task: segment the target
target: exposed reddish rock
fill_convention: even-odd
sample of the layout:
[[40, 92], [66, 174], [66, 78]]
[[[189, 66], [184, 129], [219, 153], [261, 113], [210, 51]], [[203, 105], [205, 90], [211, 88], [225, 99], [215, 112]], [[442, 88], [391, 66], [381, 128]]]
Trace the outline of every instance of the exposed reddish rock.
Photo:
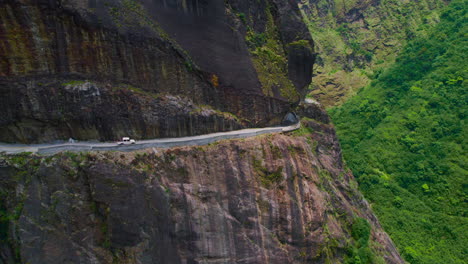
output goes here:
[[359, 216], [370, 222], [372, 227], [370, 247], [378, 259], [382, 257], [386, 263], [403, 263], [397, 251], [371, 211], [369, 205], [357, 191], [357, 185], [351, 173], [344, 168], [333, 127], [308, 121], [306, 125], [315, 132], [303, 136], [285, 135], [269, 135], [241, 140], [231, 140], [200, 147], [183, 147], [164, 150], [149, 150], [130, 153], [109, 152], [77, 155], [61, 154], [51, 157], [6, 158], [8, 166], [0, 169], [0, 189], [6, 194], [2, 206], [12, 213], [19, 208], [16, 216], [9, 221], [8, 242], [1, 247], [1, 256], [6, 264], [14, 258], [14, 247], [19, 254], [15, 258], [23, 263], [199, 263], [341, 263], [356, 243], [349, 230]]

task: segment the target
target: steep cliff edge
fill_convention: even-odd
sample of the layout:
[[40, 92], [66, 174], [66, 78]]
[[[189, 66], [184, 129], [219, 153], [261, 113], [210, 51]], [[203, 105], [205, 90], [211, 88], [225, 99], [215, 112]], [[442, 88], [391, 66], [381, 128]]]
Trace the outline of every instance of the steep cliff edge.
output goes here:
[[1, 141], [14, 142], [47, 142], [57, 139], [67, 139], [71, 137], [77, 139], [96, 139], [101, 141], [116, 139], [129, 135], [137, 139], [161, 137], [177, 137], [204, 134], [220, 131], [240, 129], [250, 124], [244, 119], [240, 119], [230, 113], [219, 111], [207, 105], [197, 105], [195, 97], [178, 96], [148, 92], [130, 85], [83, 81], [49, 80], [45, 79], [45, 83], [40, 83], [40, 79], [36, 79], [22, 87], [18, 84], [6, 84], [4, 91], [12, 97], [1, 100], [5, 122], [11, 121], [10, 125], [0, 126]]
[[[94, 1], [26, 1], [6, 0], [0, 2], [0, 109], [3, 114], [0, 118], [0, 141], [28, 143], [70, 138], [112, 140], [122, 135], [129, 135], [137, 138], [195, 134], [203, 132], [189, 127], [204, 127], [206, 131], [212, 132], [240, 127], [278, 124], [282, 117], [302, 98], [311, 79], [313, 59], [313, 43], [296, 5], [286, 1], [262, 0], [246, 5], [238, 1], [148, 1], [126, 0]], [[173, 110], [179, 119], [171, 125], [162, 125], [159, 120], [171, 117], [174, 106], [167, 108], [164, 103], [156, 102], [154, 106], [145, 99], [148, 95], [157, 97], [161, 95], [178, 96], [199, 108], [206, 106], [220, 112], [228, 112], [238, 117], [234, 124], [225, 126], [218, 123], [233, 123], [233, 119], [214, 114], [209, 117], [217, 122], [207, 122], [198, 115], [185, 111], [184, 107]], [[88, 82], [100, 92], [94, 93], [91, 101], [87, 90], [80, 85]], [[154, 108], [150, 118], [136, 118], [144, 108]], [[116, 88], [124, 91], [118, 94], [111, 92]], [[130, 93], [136, 90], [144, 93]]]
[[403, 263], [393, 244], [371, 211], [369, 205], [359, 193], [353, 176], [343, 165], [340, 149], [332, 125], [307, 119], [302, 129], [288, 135], [275, 134], [240, 140], [232, 140], [201, 147], [183, 147], [164, 150], [154, 149], [129, 153], [110, 152], [79, 154], [65, 153], [48, 157], [24, 155], [2, 157], [0, 171], [0, 229], [2, 240], [0, 251], [0, 263], [26, 263], [320, 263]]

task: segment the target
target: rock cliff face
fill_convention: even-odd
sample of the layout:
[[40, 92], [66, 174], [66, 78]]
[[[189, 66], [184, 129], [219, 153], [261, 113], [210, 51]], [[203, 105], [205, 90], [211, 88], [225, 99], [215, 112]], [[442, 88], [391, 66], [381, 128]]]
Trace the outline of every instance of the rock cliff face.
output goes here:
[[449, 1], [441, 0], [410, 1], [392, 0], [361, 0], [345, 1], [323, 0], [301, 0], [301, 9], [315, 42], [318, 55], [315, 70], [312, 95], [327, 107], [338, 105], [354, 94], [361, 88], [367, 85], [372, 77], [378, 75], [380, 71], [393, 63], [397, 55], [407, 42], [415, 36], [427, 34], [427, 29], [438, 23], [440, 10]]
[[[76, 138], [80, 139], [87, 138], [103, 140], [118, 139], [123, 136], [130, 135], [135, 138], [174, 137], [204, 134], [220, 131], [239, 129], [249, 124], [247, 120], [242, 120], [229, 113], [219, 111], [207, 106], [200, 106], [194, 103], [196, 98], [151, 93], [129, 85], [116, 85], [94, 82], [64, 81], [50, 81], [42, 84], [37, 79], [23, 86], [7, 85], [5, 91], [13, 97], [8, 100], [2, 100], [3, 120], [11, 123], [0, 128], [0, 132], [3, 141], [38, 142], [46, 142], [58, 139]], [[14, 122], [21, 119], [20, 125]]]
[[[357, 184], [341, 160], [341, 151], [328, 116], [319, 106], [300, 104], [298, 110], [303, 117], [303, 128], [288, 135], [277, 134], [241, 140], [224, 141], [206, 146], [147, 150], [128, 153], [108, 152], [38, 156], [26, 154], [0, 157], [0, 263], [278, 263], [403, 263], [398, 253], [372, 213], [370, 207], [357, 190]], [[0, 0], [0, 139], [9, 142], [39, 142], [67, 138], [107, 140], [126, 135], [138, 138], [194, 135], [257, 125], [276, 124], [304, 98], [314, 60], [314, 48], [295, 1], [277, 0], [240, 1], [190, 0], [112, 0], [106, 1]]]
[[[53, 139], [66, 139], [73, 136], [83, 139], [111, 139], [123, 133], [136, 137], [154, 137], [170, 135], [192, 135], [203, 131], [187, 128], [201, 125], [211, 132], [242, 126], [276, 124], [303, 95], [310, 81], [314, 56], [312, 42], [295, 4], [287, 1], [267, 0], [256, 1], [247, 5], [241, 1], [188, 1], [184, 0], [162, 1], [117, 0], [103, 1], [85, 1], [81, 0], [61, 1], [5, 0], [0, 2], [0, 110], [7, 115], [0, 116], [0, 141], [17, 142], [38, 142]], [[96, 111], [109, 112], [100, 118], [76, 113], [94, 107], [86, 98], [86, 92], [79, 90], [73, 92], [73, 103], [55, 112], [57, 107], [70, 102], [69, 84], [84, 83], [88, 81], [94, 83], [96, 87], [133, 87], [146, 93], [157, 95], [163, 94], [188, 98], [199, 107], [207, 105], [219, 111], [232, 113], [245, 121], [227, 126], [211, 125], [203, 120], [198, 121], [187, 114], [180, 116], [177, 126], [161, 126], [158, 120], [165, 118], [168, 111], [162, 104], [146, 105], [141, 93], [127, 93], [129, 97], [114, 96], [104, 88], [99, 88], [102, 93], [93, 97], [109, 106]], [[153, 118], [134, 118], [142, 108], [160, 108], [152, 112]], [[115, 111], [113, 105], [125, 105], [128, 110]], [[33, 123], [42, 130], [30, 129]], [[231, 122], [225, 118], [218, 122]], [[184, 108], [174, 111], [180, 114]], [[220, 118], [212, 115], [213, 120]]]
[[0, 232], [2, 236], [0, 263], [149, 263], [342, 263], [358, 259], [364, 263], [403, 263], [390, 239], [380, 226], [367, 203], [359, 193], [353, 176], [343, 165], [340, 149], [331, 125], [306, 119], [302, 129], [289, 135], [276, 134], [241, 140], [225, 141], [203, 147], [185, 147], [162, 150], [153, 149], [129, 153], [112, 152], [79, 154], [65, 153], [49, 157], [30, 156], [26, 155], [2, 157], [0, 170]]

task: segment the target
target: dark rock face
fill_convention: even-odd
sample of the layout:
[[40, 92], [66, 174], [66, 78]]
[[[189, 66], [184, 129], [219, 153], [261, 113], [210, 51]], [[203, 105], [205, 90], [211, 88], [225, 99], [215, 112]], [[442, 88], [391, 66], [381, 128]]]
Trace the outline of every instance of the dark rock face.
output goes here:
[[[49, 95], [60, 90], [58, 83], [63, 80], [70, 81], [89, 81], [113, 85], [129, 85], [150, 93], [188, 97], [196, 104], [209, 106], [220, 111], [229, 112], [247, 121], [246, 125], [259, 126], [278, 123], [296, 101], [279, 93], [268, 95], [264, 94], [255, 69], [252, 65], [252, 57], [245, 40], [246, 28], [253, 27], [259, 35], [265, 30], [266, 10], [271, 10], [288, 60], [287, 73], [300, 95], [309, 83], [313, 60], [310, 36], [297, 13], [297, 7], [288, 2], [257, 1], [248, 5], [239, 1], [133, 1], [86, 1], [74, 0], [65, 2], [4, 0], [0, 4], [0, 39], [3, 44], [0, 48], [0, 100], [3, 108], [19, 98], [23, 101], [15, 107], [15, 114], [1, 121], [0, 128], [4, 131], [17, 127], [24, 134], [15, 138], [9, 133], [0, 133], [0, 141], [17, 142], [39, 142], [51, 139], [52, 135], [69, 137], [73, 134], [63, 132], [63, 125], [39, 114], [66, 101], [60, 94]], [[100, 118], [89, 115], [93, 120], [74, 119], [71, 113], [87, 107], [87, 101], [75, 100], [73, 111], [63, 112], [59, 118], [67, 120], [71, 130], [81, 131], [81, 122], [94, 124], [91, 129], [98, 130], [100, 126], [118, 130], [127, 124], [115, 124], [115, 118]], [[166, 135], [190, 135], [196, 130], [174, 131], [169, 125], [166, 131], [150, 132], [139, 134], [135, 137], [154, 137]], [[301, 49], [288, 48], [289, 43], [299, 39], [308, 41], [308, 47]], [[110, 134], [83, 133], [84, 139], [112, 139]], [[32, 120], [49, 131], [44, 136], [30, 129]], [[49, 99], [45, 104], [38, 104], [34, 94], [41, 94]], [[134, 121], [129, 128], [135, 131], [144, 131], [141, 126], [153, 126], [147, 123], [134, 127]], [[243, 11], [248, 18], [248, 24], [241, 23], [238, 15]], [[121, 104], [110, 96], [106, 102], [110, 106]], [[130, 116], [138, 115], [131, 108], [126, 110]], [[219, 131], [220, 127], [211, 126], [208, 131]], [[24, 107], [25, 104], [40, 107], [35, 109]], [[145, 101], [141, 98], [131, 98], [135, 101]], [[206, 122], [194, 126], [207, 126]], [[296, 27], [287, 26], [294, 22]]]
[[318, 121], [325, 124], [329, 124], [330, 122], [330, 118], [327, 114], [324, 109], [319, 103], [315, 102], [307, 102], [311, 99], [306, 99], [306, 101], [300, 103], [297, 109], [299, 116], [304, 117]]
[[299, 120], [299, 119], [295, 113], [290, 112], [284, 117], [281, 124], [285, 126], [287, 126], [295, 124], [300, 121]]
[[248, 123], [238, 119], [230, 114], [214, 110], [206, 106], [199, 107], [189, 98], [185, 97], [151, 93], [129, 86], [124, 86], [87, 82], [73, 82], [67, 83], [59, 81], [38, 85], [39, 81], [35, 80], [27, 83], [27, 87], [6, 85], [0, 89], [4, 95], [0, 109], [3, 114], [0, 118], [0, 132], [3, 141], [20, 142], [51, 141], [55, 139], [86, 139], [115, 140], [125, 136], [130, 136], [138, 139], [150, 137], [175, 137], [210, 133], [219, 131], [234, 130], [245, 127]]
[[[310, 33], [303, 21], [296, 1], [290, 1], [274, 0], [274, 2], [277, 7], [280, 18], [279, 24], [279, 28], [282, 37], [283, 43], [287, 44], [288, 54], [288, 73], [289, 77], [293, 82], [297, 88], [300, 88], [299, 92], [303, 98], [306, 92], [312, 76], [312, 68], [315, 61], [314, 45], [310, 37]], [[305, 45], [293, 45], [298, 40], [307, 40]]]
[[247, 263], [343, 263], [353, 243], [350, 227], [356, 217], [365, 218], [372, 226], [370, 242], [377, 258], [388, 263], [403, 263], [391, 241], [381, 228], [367, 203], [359, 193], [352, 175], [343, 166], [340, 149], [332, 126], [309, 121], [303, 124], [314, 129], [314, 133], [305, 137], [270, 135], [242, 140], [232, 140], [209, 146], [176, 148], [167, 150], [150, 150], [131, 153], [106, 152], [76, 155], [61, 154], [50, 157], [23, 156], [3, 157], [6, 167], [0, 168], [1, 214], [9, 216], [0, 220], [0, 232], [6, 237], [0, 248], [0, 262], [9, 263], [16, 259], [20, 263]]
[[260, 84], [257, 79], [256, 73], [251, 61], [250, 54], [246, 45], [243, 33], [237, 30], [232, 30], [235, 26], [233, 21], [226, 12], [225, 2], [216, 0], [196, 1], [189, 1], [181, 0], [173, 1], [157, 0], [154, 9], [154, 17], [161, 24], [162, 28], [182, 46], [188, 52], [199, 67], [220, 77], [221, 85], [234, 89], [237, 87], [242, 87], [242, 92], [247, 92], [261, 94]]
[[[257, 74], [251, 62], [251, 55], [245, 42], [244, 35], [245, 27], [236, 20], [238, 15], [243, 14], [245, 22], [249, 26], [249, 19], [253, 20], [251, 26], [261, 32], [265, 30], [268, 9], [271, 9], [275, 17], [275, 21], [285, 48], [289, 43], [299, 40], [310, 40], [310, 35], [302, 20], [296, 3], [289, 1], [280, 1], [260, 0], [255, 3], [233, 0], [223, 2], [215, 0], [195, 1], [176, 0], [176, 1], [157, 0], [154, 10], [154, 17], [168, 33], [180, 43], [182, 47], [188, 51], [199, 66], [220, 76], [223, 84], [228, 87], [243, 87], [243, 91], [261, 93], [261, 88], [257, 78]], [[303, 90], [310, 83], [314, 58], [312, 53], [313, 45], [310, 49], [300, 50], [288, 49], [288, 73], [298, 90]]]

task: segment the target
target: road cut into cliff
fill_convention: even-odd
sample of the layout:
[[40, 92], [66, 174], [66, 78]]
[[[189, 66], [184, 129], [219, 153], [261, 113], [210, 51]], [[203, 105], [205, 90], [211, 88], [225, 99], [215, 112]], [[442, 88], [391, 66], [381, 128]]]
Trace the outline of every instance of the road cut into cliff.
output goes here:
[[32, 263], [36, 264], [89, 263], [149, 264], [158, 263], [185, 264], [190, 263], [209, 264], [218, 263], [268, 264], [343, 263], [358, 259], [363, 263], [379, 263], [400, 264], [404, 263], [393, 243], [381, 227], [370, 206], [359, 192], [355, 179], [342, 160], [340, 147], [332, 125], [303, 118], [300, 129], [291, 133], [271, 133], [247, 138], [218, 141], [214, 144], [199, 146], [180, 146], [155, 150], [151, 149], [132, 151], [62, 152], [52, 155], [32, 154], [0, 155], [0, 193], [0, 208], [4, 217], [0, 219], [5, 242], [0, 243], [0, 263]]
[[31, 145], [13, 144], [0, 144], [0, 152], [4, 152], [7, 154], [15, 154], [25, 152], [29, 152], [48, 155], [66, 151], [76, 152], [95, 151], [132, 151], [154, 147], [159, 148], [167, 148], [181, 146], [206, 145], [220, 140], [240, 138], [245, 138], [270, 133], [290, 132], [300, 128], [300, 121], [296, 124], [288, 126], [267, 127], [263, 128], [245, 129], [233, 131], [213, 133], [204, 135], [175, 138], [153, 139], [137, 141], [135, 144], [129, 145], [118, 145], [114, 143], [79, 142], [75, 143], [38, 144]]

